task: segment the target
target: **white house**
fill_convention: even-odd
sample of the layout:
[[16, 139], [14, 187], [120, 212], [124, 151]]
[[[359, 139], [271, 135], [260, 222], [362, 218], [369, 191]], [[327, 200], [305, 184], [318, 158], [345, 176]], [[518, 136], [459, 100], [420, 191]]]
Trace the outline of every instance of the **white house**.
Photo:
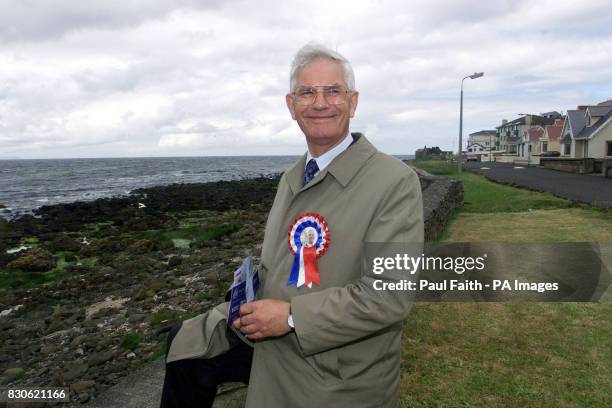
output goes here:
[[591, 158], [598, 159], [607, 158], [612, 158], [612, 100], [608, 100], [597, 105], [584, 106], [580, 106], [575, 110], [569, 110], [563, 127], [561, 141], [561, 156], [571, 158]]

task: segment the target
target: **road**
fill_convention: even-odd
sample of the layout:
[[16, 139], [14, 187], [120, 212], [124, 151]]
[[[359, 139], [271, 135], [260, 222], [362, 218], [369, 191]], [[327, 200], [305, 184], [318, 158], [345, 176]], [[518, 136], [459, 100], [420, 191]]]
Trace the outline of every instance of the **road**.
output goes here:
[[536, 167], [517, 166], [506, 163], [484, 162], [467, 162], [465, 167], [494, 181], [543, 192], [549, 192], [557, 196], [581, 203], [585, 203], [602, 208], [612, 208], [612, 178], [605, 178], [601, 175], [568, 173], [555, 170]]

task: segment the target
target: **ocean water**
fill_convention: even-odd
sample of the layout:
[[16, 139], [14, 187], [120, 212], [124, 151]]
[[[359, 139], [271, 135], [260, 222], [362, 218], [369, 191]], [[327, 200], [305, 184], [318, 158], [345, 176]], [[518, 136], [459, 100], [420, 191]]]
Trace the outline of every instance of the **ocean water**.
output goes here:
[[[139, 188], [178, 183], [193, 183], [250, 178], [262, 176], [269, 176], [283, 172], [295, 162], [298, 156], [258, 156], [242, 157], [196, 157], [61, 159], [29, 160], [0, 160], [0, 216], [10, 219], [33, 210], [41, 206], [78, 201], [89, 201], [99, 198], [126, 195]], [[396, 156], [403, 159], [412, 158], [408, 156]]]

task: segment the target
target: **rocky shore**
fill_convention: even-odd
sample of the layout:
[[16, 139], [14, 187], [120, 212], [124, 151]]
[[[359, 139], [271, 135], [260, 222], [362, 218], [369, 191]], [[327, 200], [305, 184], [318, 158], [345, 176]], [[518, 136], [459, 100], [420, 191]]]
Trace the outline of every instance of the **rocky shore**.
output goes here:
[[0, 380], [0, 386], [69, 386], [72, 402], [86, 402], [119, 381], [129, 373], [162, 356], [166, 332], [175, 323], [203, 312], [220, 301], [230, 284], [234, 271], [246, 255], [258, 256], [267, 214], [275, 193], [278, 178], [261, 178], [240, 181], [176, 185], [139, 190], [129, 197], [49, 206], [10, 222], [0, 220]]

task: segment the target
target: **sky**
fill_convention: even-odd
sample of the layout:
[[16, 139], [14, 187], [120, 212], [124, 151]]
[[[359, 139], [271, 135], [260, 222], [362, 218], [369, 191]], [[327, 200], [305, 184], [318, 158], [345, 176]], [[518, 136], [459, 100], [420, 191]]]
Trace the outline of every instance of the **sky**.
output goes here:
[[464, 82], [464, 142], [469, 133], [501, 125], [502, 119], [516, 119], [519, 113], [561, 112], [612, 98], [612, 8], [607, 0], [564, 1], [398, 0], [223, 1], [137, 0], [71, 1], [49, 0], [0, 0], [0, 158], [138, 157], [177, 156], [298, 155], [306, 151], [304, 137], [285, 106], [290, 63], [298, 48], [310, 41], [317, 41], [345, 55], [353, 66], [360, 100], [350, 130], [363, 132], [380, 150], [392, 154], [411, 154], [424, 145], [457, 150], [459, 129], [459, 94], [461, 78], [481, 70], [484, 77]]

